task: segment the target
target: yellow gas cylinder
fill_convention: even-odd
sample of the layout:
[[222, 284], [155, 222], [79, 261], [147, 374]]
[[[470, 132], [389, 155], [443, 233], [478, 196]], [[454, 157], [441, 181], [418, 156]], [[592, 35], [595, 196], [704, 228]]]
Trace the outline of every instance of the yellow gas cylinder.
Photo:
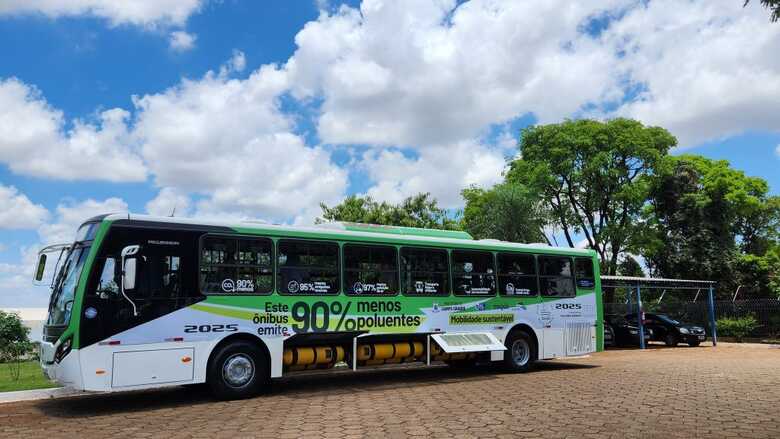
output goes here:
[[462, 360], [471, 359], [476, 357], [476, 353], [446, 353], [435, 343], [431, 343], [431, 359], [437, 361], [443, 361]]
[[283, 365], [290, 370], [298, 370], [320, 368], [328, 368], [345, 359], [345, 349], [341, 346], [312, 346], [310, 347], [303, 347], [285, 348], [283, 355]]
[[382, 343], [366, 344], [358, 346], [357, 357], [358, 363], [362, 365], [373, 365], [398, 363], [416, 360], [423, 356], [424, 352], [423, 344], [421, 342], [411, 341], [409, 342]]

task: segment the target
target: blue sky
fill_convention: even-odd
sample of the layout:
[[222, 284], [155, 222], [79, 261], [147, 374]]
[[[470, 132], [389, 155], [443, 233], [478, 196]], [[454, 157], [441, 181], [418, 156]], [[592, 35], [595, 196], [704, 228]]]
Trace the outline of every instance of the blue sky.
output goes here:
[[581, 5], [555, 1], [338, 1], [139, 0], [134, 10], [124, 4], [91, 0], [75, 4], [62, 0], [38, 4], [12, 0], [0, 6], [0, 306], [45, 306], [46, 292], [31, 288], [28, 280], [36, 247], [48, 242], [71, 239], [79, 220], [109, 209], [164, 214], [176, 207], [178, 214], [203, 217], [260, 218], [279, 222], [308, 223], [319, 214], [318, 202], [333, 204], [349, 194], [362, 193], [393, 202], [420, 191], [431, 192], [447, 209], [461, 208], [459, 189], [468, 185], [490, 186], [500, 180], [505, 157], [514, 154], [519, 129], [532, 123], [554, 123], [570, 117], [634, 117], [648, 124], [665, 126], [681, 140], [678, 150], [730, 161], [735, 167], [768, 180], [772, 194], [780, 194], [780, 63], [780, 24], [770, 24], [767, 12], [754, 3], [743, 9], [735, 1], [693, 1], [672, 6], [671, 0], [607, 0]]

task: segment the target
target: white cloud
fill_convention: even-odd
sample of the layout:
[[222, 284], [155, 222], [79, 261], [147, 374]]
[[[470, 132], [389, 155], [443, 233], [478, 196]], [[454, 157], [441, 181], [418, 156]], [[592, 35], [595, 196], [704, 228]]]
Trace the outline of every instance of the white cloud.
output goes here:
[[245, 54], [241, 51], [237, 50], [233, 50], [232, 58], [221, 68], [221, 72], [223, 75], [233, 73], [241, 72], [245, 69], [246, 65], [246, 59]]
[[578, 111], [586, 104], [607, 98], [620, 81], [613, 71], [614, 57], [599, 41], [580, 31], [578, 27], [589, 18], [619, 4], [618, 0], [586, 3], [556, 1], [518, 2], [475, 0], [456, 6], [455, 1], [395, 1], [365, 0], [357, 10], [343, 6], [331, 15], [323, 11], [317, 21], [308, 23], [296, 36], [297, 50], [285, 67], [291, 74], [293, 90], [301, 98], [323, 96], [322, 112], [318, 122], [319, 133], [324, 142], [418, 146], [456, 142], [475, 137], [489, 125], [500, 123], [532, 111], [542, 122], [557, 121]]
[[137, 121], [133, 135], [142, 146], [142, 153], [158, 185], [169, 188], [182, 195], [197, 194], [203, 197], [196, 205], [197, 215], [247, 217], [259, 217], [280, 221], [317, 215], [312, 211], [320, 201], [332, 202], [344, 196], [348, 173], [331, 162], [330, 154], [322, 148], [305, 146], [304, 139], [293, 133], [293, 121], [280, 110], [279, 97], [289, 88], [287, 74], [275, 66], [265, 65], [244, 79], [231, 78], [230, 74], [242, 70], [246, 62], [243, 53], [237, 52], [218, 73], [210, 72], [199, 80], [183, 80], [180, 84], [161, 93], [136, 98]]
[[175, 31], [170, 34], [169, 39], [169, 48], [174, 51], [181, 52], [187, 51], [192, 49], [195, 47], [195, 43], [197, 39], [196, 35], [182, 31]]
[[[103, 200], [89, 199], [77, 202], [73, 201], [62, 202], [58, 205], [52, 222], [42, 224], [38, 229], [40, 242], [33, 245], [19, 247], [19, 263], [0, 263], [0, 306], [5, 307], [36, 306], [46, 306], [47, 301], [50, 290], [46, 287], [32, 285], [32, 278], [37, 260], [37, 251], [46, 245], [56, 243], [65, 243], [73, 241], [78, 227], [86, 220], [94, 216], [107, 213], [127, 211], [127, 204], [119, 198], [110, 198]], [[48, 272], [55, 264], [47, 264], [47, 271], [45, 278], [49, 278], [53, 273]]]
[[205, 1], [201, 0], [3, 0], [0, 4], [0, 15], [41, 14], [53, 18], [73, 16], [92, 16], [107, 19], [112, 26], [127, 24], [149, 27], [166, 26], [183, 26], [191, 15], [199, 11]]
[[44, 287], [35, 287], [32, 283], [32, 275], [35, 265], [37, 252], [32, 247], [28, 248], [24, 247], [19, 249], [19, 263], [0, 263], [0, 307], [38, 306], [42, 307], [46, 306], [48, 297], [49, 289]]
[[778, 144], [775, 150], [776, 155], [777, 155], [779, 159], [780, 157], [780, 144]]
[[396, 150], [368, 151], [363, 157], [359, 164], [367, 173], [375, 185], [368, 190], [367, 194], [378, 200], [397, 203], [410, 196], [423, 192], [430, 192], [439, 202], [440, 206], [447, 208], [455, 208], [462, 205], [460, 190], [471, 185], [488, 187], [500, 181], [505, 164], [505, 160], [501, 150], [470, 141], [465, 141], [451, 145], [431, 147], [421, 150], [418, 157], [411, 158]]
[[72, 121], [72, 128], [66, 130], [66, 121], [62, 112], [51, 107], [35, 88], [27, 85], [16, 79], [0, 80], [0, 162], [6, 163], [13, 172], [26, 175], [73, 180], [142, 181], [146, 179], [146, 167], [131, 146], [126, 123], [130, 113], [117, 107], [97, 114], [98, 122], [89, 122], [77, 119]]
[[119, 198], [114, 197], [103, 200], [99, 200], [89, 199], [78, 202], [72, 201], [66, 201], [59, 204], [55, 210], [55, 222], [43, 224], [39, 227], [38, 232], [42, 244], [64, 243], [71, 242], [75, 239], [76, 232], [78, 228], [85, 220], [98, 215], [110, 213], [119, 213], [128, 211], [128, 206], [126, 202]]
[[181, 193], [173, 188], [167, 187], [161, 189], [156, 197], [148, 202], [145, 207], [147, 212], [151, 215], [160, 216], [178, 216], [176, 217], [188, 216], [191, 205], [191, 199], [186, 195]]
[[691, 1], [656, 0], [634, 9], [604, 33], [603, 41], [614, 49], [626, 55], [618, 61], [616, 68], [626, 73], [632, 85], [642, 90], [637, 97], [619, 108], [615, 114], [624, 115], [667, 128], [679, 138], [681, 147], [691, 147], [708, 140], [722, 138], [750, 130], [779, 131], [778, 116], [780, 109], [780, 27], [769, 22], [766, 10], [757, 1], [743, 8], [742, 3], [728, 0]]
[[48, 217], [49, 213], [47, 209], [41, 205], [33, 203], [27, 196], [21, 193], [13, 186], [4, 186], [0, 183], [0, 229], [34, 229], [44, 222]]

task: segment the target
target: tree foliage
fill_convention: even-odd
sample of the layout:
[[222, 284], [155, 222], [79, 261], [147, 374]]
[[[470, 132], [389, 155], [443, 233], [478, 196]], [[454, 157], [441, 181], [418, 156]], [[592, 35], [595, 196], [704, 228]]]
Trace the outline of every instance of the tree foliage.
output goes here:
[[599, 253], [603, 272], [615, 275], [620, 254], [627, 248], [630, 240], [643, 225], [638, 220], [648, 197], [649, 177], [670, 148], [678, 142], [667, 130], [656, 127], [646, 127], [637, 121], [626, 119], [615, 119], [604, 122], [593, 120], [566, 121], [559, 124], [528, 127], [522, 131], [520, 145], [521, 157], [512, 163], [506, 180], [524, 185], [539, 193], [551, 220], [551, 224], [562, 231], [569, 246], [573, 248], [577, 244], [574, 240], [577, 235], [583, 235], [588, 247]]
[[[760, 0], [761, 5], [768, 9], [771, 14], [770, 18], [772, 22], [777, 22], [780, 18], [780, 0]], [[750, 0], [745, 0], [743, 7], [749, 4]]]
[[778, 265], [770, 252], [777, 244], [777, 227], [780, 220], [780, 203], [777, 198], [768, 196], [768, 185], [763, 179], [747, 176], [741, 171], [731, 168], [727, 161], [718, 161], [692, 155], [666, 157], [652, 179], [649, 203], [644, 214], [644, 222], [649, 226], [637, 241], [653, 274], [660, 277], [709, 279], [719, 281], [720, 291], [727, 294], [739, 284], [752, 289], [754, 293], [763, 296], [773, 296], [769, 282], [776, 273]]
[[317, 219], [317, 224], [329, 221], [339, 221], [374, 224], [424, 228], [445, 229], [453, 230], [459, 228], [458, 222], [448, 216], [446, 210], [439, 207], [437, 201], [431, 197], [429, 193], [422, 193], [407, 198], [400, 203], [395, 205], [384, 202], [378, 202], [367, 196], [363, 197], [356, 195], [351, 195], [338, 205], [330, 207], [321, 202], [322, 217]]
[[465, 201], [465, 206], [461, 222], [462, 228], [477, 239], [496, 239], [513, 242], [549, 242], [543, 231], [546, 221], [544, 207], [538, 194], [526, 186], [510, 182], [505, 182], [488, 189], [473, 187], [466, 188], [461, 193]]
[[617, 274], [621, 276], [638, 277], [645, 277], [645, 274], [641, 266], [637, 260], [633, 256], [629, 255], [624, 255], [620, 260], [618, 265]]
[[22, 324], [21, 320], [17, 314], [5, 312], [0, 310], [0, 361], [7, 363], [13, 379], [19, 380], [20, 362], [22, 356], [29, 352], [32, 346], [28, 337], [29, 329]]

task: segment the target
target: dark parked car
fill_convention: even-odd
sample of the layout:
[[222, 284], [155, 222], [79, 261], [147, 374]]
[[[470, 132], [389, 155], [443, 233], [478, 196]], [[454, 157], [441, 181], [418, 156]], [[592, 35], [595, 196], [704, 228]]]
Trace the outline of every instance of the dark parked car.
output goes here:
[[[605, 315], [604, 320], [604, 340], [606, 346], [640, 346], [639, 330], [638, 326], [634, 324], [630, 324], [623, 316], [617, 315]], [[652, 336], [652, 331], [646, 328], [644, 334], [645, 342], [649, 341]]]
[[[665, 314], [661, 314], [645, 313], [644, 326], [652, 330], [652, 335], [651, 340], [664, 342], [668, 346], [677, 346], [680, 342], [685, 343], [692, 347], [697, 346], [706, 339], [705, 329], [702, 327], [683, 323]], [[636, 324], [637, 320], [637, 315], [635, 313], [624, 316], [632, 324]]]

